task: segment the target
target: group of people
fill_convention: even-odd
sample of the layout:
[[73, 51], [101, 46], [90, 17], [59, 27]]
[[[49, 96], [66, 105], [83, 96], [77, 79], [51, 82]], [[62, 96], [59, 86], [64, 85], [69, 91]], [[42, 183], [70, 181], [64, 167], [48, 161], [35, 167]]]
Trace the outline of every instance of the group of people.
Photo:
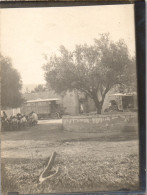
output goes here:
[[2, 130], [15, 130], [24, 128], [35, 125], [38, 123], [38, 117], [36, 113], [32, 111], [32, 112], [27, 115], [23, 115], [19, 113], [16, 115], [8, 117], [6, 113], [5, 112], [4, 110], [3, 113], [3, 114], [1, 118]]

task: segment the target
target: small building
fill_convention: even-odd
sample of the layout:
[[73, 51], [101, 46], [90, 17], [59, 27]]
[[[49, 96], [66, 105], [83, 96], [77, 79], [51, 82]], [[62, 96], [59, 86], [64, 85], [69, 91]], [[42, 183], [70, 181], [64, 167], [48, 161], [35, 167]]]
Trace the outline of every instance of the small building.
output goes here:
[[[47, 91], [35, 93], [24, 93], [23, 96], [26, 101], [24, 104], [30, 104], [34, 102], [34, 106], [36, 100], [36, 104], [42, 104], [42, 109], [44, 103], [44, 112], [46, 112], [45, 104], [48, 104], [48, 108], [49, 106], [49, 101], [51, 105], [51, 101], [53, 102], [57, 101], [58, 100], [62, 105], [64, 109], [66, 114], [69, 114], [74, 115], [79, 113], [79, 104], [77, 91], [69, 92], [63, 95], [56, 94], [53, 90], [49, 90]], [[34, 109], [33, 106], [32, 104], [32, 109]], [[55, 101], [53, 101], [54, 99]], [[29, 109], [31, 109], [30, 107]]]
[[[54, 99], [58, 99], [64, 110], [64, 113], [68, 115], [75, 115], [79, 114], [92, 112], [96, 112], [96, 108], [94, 103], [92, 99], [88, 98], [86, 95], [81, 93], [76, 90], [75, 90], [71, 92], [67, 92], [67, 93], [63, 95], [56, 94], [53, 90], [49, 90], [47, 91], [36, 93], [24, 93], [23, 96], [26, 101], [22, 107], [27, 104], [34, 104], [34, 106], [35, 106], [35, 102], [36, 100], [36, 104], [40, 104], [48, 105], [47, 107], [49, 107], [48, 102], [47, 104], [47, 100], [49, 101]], [[36, 109], [34, 108], [33, 105], [29, 108], [29, 106], [28, 105], [28, 109], [30, 112]], [[24, 111], [24, 109], [21, 109], [23, 113], [28, 113], [28, 111]], [[50, 108], [45, 108], [44, 106], [44, 112], [46, 112], [46, 109], [50, 110], [48, 109]], [[83, 112], [81, 112], [81, 107], [83, 107]], [[43, 109], [43, 105], [42, 105], [42, 109]], [[25, 110], [27, 109], [26, 107]]]

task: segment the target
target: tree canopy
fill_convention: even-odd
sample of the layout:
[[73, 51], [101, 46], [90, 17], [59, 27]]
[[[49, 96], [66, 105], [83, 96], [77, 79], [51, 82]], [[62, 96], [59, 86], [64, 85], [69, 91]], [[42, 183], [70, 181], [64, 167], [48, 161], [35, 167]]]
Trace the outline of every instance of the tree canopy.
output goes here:
[[76, 89], [86, 94], [94, 100], [97, 109], [97, 113], [101, 113], [102, 106], [106, 95], [109, 90], [116, 85], [121, 85], [126, 86], [132, 88], [134, 83], [136, 83], [135, 77], [136, 79], [135, 59], [129, 55], [127, 46], [123, 40], [119, 40], [118, 42], [111, 41], [108, 34], [101, 34], [99, 39], [94, 39], [94, 44], [90, 46], [86, 44], [82, 45], [76, 45], [75, 50], [73, 51], [69, 51], [63, 46], [60, 47], [60, 56], [55, 55], [50, 57], [47, 62], [44, 66], [45, 74], [45, 78], [55, 92], [59, 93], [74, 90]]
[[38, 85], [34, 88], [35, 89], [31, 91], [31, 93], [35, 93], [42, 92], [46, 91], [46, 87], [44, 85], [40, 84]]
[[13, 69], [12, 63], [10, 58], [6, 57], [5, 57], [0, 54], [1, 73], [1, 104], [3, 109], [8, 108], [16, 108], [20, 106], [23, 101], [21, 94], [22, 83], [20, 75], [16, 69], [14, 67]]

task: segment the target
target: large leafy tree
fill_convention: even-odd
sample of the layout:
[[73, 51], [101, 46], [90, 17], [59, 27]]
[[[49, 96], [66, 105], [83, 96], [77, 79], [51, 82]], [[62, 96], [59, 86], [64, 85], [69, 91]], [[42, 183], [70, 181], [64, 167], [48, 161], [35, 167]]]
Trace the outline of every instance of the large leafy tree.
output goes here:
[[45, 74], [45, 78], [52, 88], [58, 93], [65, 92], [69, 90], [74, 90], [76, 89], [92, 98], [95, 103], [97, 109], [97, 113], [100, 114], [101, 112], [104, 100], [107, 93], [110, 89], [117, 85], [130, 87], [131, 89], [135, 80], [136, 73], [135, 68], [135, 62], [134, 58], [129, 55], [128, 49], [126, 45], [123, 40], [119, 40], [118, 42], [114, 42], [109, 38], [109, 34], [102, 34], [99, 39], [95, 39], [93, 45], [88, 46], [87, 44], [81, 45], [77, 45], [74, 51], [69, 51], [63, 46], [60, 47], [60, 56], [55, 55], [50, 57], [47, 62], [44, 66]]
[[6, 57], [5, 57], [0, 54], [1, 73], [1, 104], [3, 109], [8, 108], [16, 108], [20, 106], [23, 101], [23, 99], [21, 95], [22, 82], [20, 76], [20, 75], [18, 72], [15, 68], [13, 68], [10, 58]]

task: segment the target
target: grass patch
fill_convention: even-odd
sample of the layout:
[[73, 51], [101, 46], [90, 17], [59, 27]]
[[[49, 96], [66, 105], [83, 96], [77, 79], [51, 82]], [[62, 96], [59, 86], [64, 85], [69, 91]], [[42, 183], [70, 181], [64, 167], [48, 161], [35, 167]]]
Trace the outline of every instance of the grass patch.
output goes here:
[[[2, 180], [2, 184], [3, 192], [10, 191], [17, 191], [22, 194], [66, 192], [106, 191], [127, 190], [139, 190], [139, 180], [138, 176], [139, 172], [138, 138], [131, 132], [121, 133], [120, 135], [116, 135], [111, 132], [107, 134], [105, 132], [93, 133], [88, 133], [70, 132], [61, 130], [61, 125], [57, 124], [40, 124], [27, 130], [16, 132], [3, 132], [2, 137], [2, 162], [6, 165], [3, 167]], [[53, 151], [58, 152], [54, 164], [54, 168], [59, 167], [59, 173], [54, 177], [40, 184], [39, 183], [39, 177], [47, 163], [50, 156]]]
[[7, 195], [8, 192], [16, 192], [18, 189], [18, 187], [16, 183], [17, 183], [15, 176], [13, 178], [9, 171], [7, 171], [4, 164], [2, 162], [1, 167], [1, 189], [2, 195]]
[[[138, 158], [137, 154], [130, 155], [128, 154], [123, 154], [116, 156], [109, 157], [104, 159], [98, 159], [97, 156], [88, 156], [84, 155], [80, 157], [72, 158], [72, 156], [63, 156], [58, 154], [55, 161], [54, 168], [59, 167], [59, 173], [54, 177], [46, 181], [39, 185], [39, 176], [43, 170], [44, 166], [48, 163], [48, 159], [41, 159], [35, 160], [25, 159], [21, 159], [20, 162], [14, 160], [10, 160], [6, 167], [10, 170], [9, 174], [11, 178], [15, 178], [15, 184], [19, 185], [18, 190], [21, 193], [36, 193], [71, 192], [94, 191], [120, 190], [122, 189], [133, 190], [138, 189]], [[15, 185], [12, 185], [13, 190]]]

